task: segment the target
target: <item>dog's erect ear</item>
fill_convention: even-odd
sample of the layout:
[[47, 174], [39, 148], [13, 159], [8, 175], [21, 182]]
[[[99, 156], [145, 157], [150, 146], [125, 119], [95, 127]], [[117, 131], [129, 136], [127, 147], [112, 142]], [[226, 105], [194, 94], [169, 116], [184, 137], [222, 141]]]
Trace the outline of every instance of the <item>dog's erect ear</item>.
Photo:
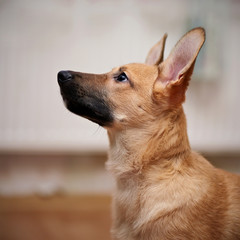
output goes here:
[[163, 61], [164, 55], [165, 42], [167, 37], [167, 33], [166, 35], [165, 33], [161, 40], [152, 47], [149, 52], [145, 61], [146, 64], [151, 65], [158, 65]]
[[171, 105], [181, 104], [185, 99], [185, 92], [192, 74], [195, 62], [199, 52], [205, 40], [205, 32], [203, 28], [195, 28], [184, 35], [175, 46], [166, 60], [160, 64], [160, 74], [154, 85], [154, 94], [156, 98], [158, 98], [163, 95], [168, 97]]

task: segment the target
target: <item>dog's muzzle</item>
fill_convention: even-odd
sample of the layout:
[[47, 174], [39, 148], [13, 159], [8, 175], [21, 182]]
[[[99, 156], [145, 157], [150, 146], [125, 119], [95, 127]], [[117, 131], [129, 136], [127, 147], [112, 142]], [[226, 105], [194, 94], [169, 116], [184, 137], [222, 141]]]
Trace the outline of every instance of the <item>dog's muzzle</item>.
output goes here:
[[74, 113], [78, 115], [86, 118], [102, 126], [109, 126], [113, 122], [113, 118], [110, 103], [104, 99], [108, 98], [101, 89], [99, 90], [94, 83], [95, 75], [90, 74], [78, 73], [71, 71], [60, 71], [57, 75], [58, 84], [59, 84], [62, 96], [67, 109]]

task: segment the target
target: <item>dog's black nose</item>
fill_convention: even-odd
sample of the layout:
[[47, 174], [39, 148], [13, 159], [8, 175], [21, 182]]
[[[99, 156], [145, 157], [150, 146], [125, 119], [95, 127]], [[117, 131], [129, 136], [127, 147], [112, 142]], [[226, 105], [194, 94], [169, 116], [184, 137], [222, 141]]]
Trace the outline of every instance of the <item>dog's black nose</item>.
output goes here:
[[71, 81], [73, 79], [73, 75], [68, 71], [60, 71], [57, 76], [57, 78], [59, 83], [63, 83], [69, 81]]

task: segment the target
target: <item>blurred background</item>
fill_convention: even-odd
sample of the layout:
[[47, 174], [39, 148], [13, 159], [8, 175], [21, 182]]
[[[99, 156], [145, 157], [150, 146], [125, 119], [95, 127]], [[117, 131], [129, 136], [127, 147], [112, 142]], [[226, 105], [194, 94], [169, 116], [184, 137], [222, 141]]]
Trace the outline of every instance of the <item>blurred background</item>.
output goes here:
[[124, 0], [120, 1], [100, 0], [0, 0], [0, 177], [0, 239], [85, 239], [110, 239], [110, 194], [113, 187], [113, 181], [104, 168], [107, 155], [108, 142], [105, 130], [95, 124], [68, 112], [63, 105], [56, 79], [57, 71], [62, 70], [73, 70], [85, 72], [102, 73], [110, 71], [113, 67], [130, 62], [144, 62], [149, 49], [167, 32], [168, 36], [165, 57], [184, 33], [194, 27], [202, 26], [206, 29], [207, 39], [198, 59], [184, 106], [187, 115], [189, 136], [192, 147], [206, 156], [215, 165], [230, 171], [240, 173], [240, 110], [239, 106], [240, 32], [240, 0]]

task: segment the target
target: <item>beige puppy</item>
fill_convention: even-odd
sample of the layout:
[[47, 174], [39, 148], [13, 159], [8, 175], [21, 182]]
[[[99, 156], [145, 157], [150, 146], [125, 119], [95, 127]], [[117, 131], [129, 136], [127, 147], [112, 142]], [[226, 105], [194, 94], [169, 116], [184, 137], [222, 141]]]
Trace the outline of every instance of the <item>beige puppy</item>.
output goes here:
[[240, 177], [215, 168], [204, 158], [191, 150], [188, 140], [185, 115], [182, 106], [185, 99], [185, 93], [191, 77], [196, 59], [205, 39], [205, 31], [201, 28], [196, 28], [184, 35], [173, 49], [167, 59], [163, 61], [163, 54], [166, 36], [150, 50], [145, 64], [129, 64], [115, 68], [111, 72], [99, 75], [68, 71], [62, 71], [58, 73], [58, 79], [62, 95], [67, 108], [74, 113], [97, 123], [107, 129], [110, 143], [109, 157], [107, 167], [114, 177], [116, 182], [116, 188], [113, 198], [113, 221], [112, 234], [114, 239], [121, 240], [187, 240], [219, 240], [223, 239], [234, 240], [240, 239]]

